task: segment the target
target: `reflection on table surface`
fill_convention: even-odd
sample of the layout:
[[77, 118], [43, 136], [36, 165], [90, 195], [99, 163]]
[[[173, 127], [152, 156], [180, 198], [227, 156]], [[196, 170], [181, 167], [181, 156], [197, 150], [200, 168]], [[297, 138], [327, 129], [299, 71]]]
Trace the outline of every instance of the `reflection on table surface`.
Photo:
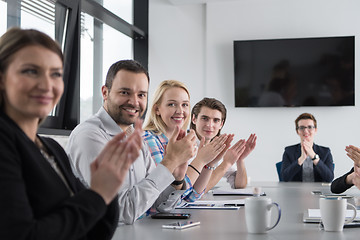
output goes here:
[[[312, 239], [329, 240], [358, 239], [360, 232], [360, 228], [348, 228], [343, 230], [343, 232], [326, 232], [319, 229], [319, 224], [313, 223], [303, 223], [302, 219], [304, 211], [310, 208], [319, 208], [319, 196], [311, 193], [315, 190], [320, 191], [324, 194], [330, 194], [330, 184], [314, 183], [299, 183], [293, 182], [289, 183], [281, 182], [254, 182], [247, 187], [261, 187], [268, 197], [279, 204], [282, 210], [282, 217], [277, 227], [265, 234], [251, 234], [247, 233], [245, 221], [245, 212], [243, 207], [238, 210], [222, 210], [176, 209], [175, 212], [184, 212], [191, 213], [191, 220], [201, 222], [200, 226], [196, 226], [191, 228], [182, 230], [162, 229], [161, 226], [167, 223], [175, 222], [178, 220], [168, 219], [152, 219], [148, 217], [139, 220], [132, 225], [127, 225], [119, 226], [113, 238], [114, 240], [121, 239], [131, 240], [158, 239], [156, 240], [167, 239], [173, 240], [182, 239], [202, 239], [206, 240], [229, 239], [261, 240], [265, 239], [272, 240]], [[246, 198], [246, 196], [213, 196], [210, 191], [202, 198], [208, 200], [233, 199]], [[360, 191], [354, 187], [345, 192], [346, 194], [360, 197]], [[277, 214], [271, 214], [275, 218]]]

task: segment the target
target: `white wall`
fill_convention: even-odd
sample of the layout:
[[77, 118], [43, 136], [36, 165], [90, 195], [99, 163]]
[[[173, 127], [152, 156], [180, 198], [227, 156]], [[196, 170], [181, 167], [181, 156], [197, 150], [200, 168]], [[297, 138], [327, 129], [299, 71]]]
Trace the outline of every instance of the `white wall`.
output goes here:
[[[351, 144], [360, 146], [360, 100], [358, 91], [359, 75], [359, 64], [355, 67], [356, 85], [356, 107], [308, 107], [286, 108], [234, 108], [233, 44], [233, 40], [252, 39], [310, 37], [345, 35], [355, 35], [356, 43], [356, 50], [359, 45], [360, 1], [356, 0], [301, 0], [248, 0], [226, 1], [211, 1], [206, 4], [173, 5], [167, 0], [151, 0], [150, 4], [149, 33], [149, 68], [151, 80], [150, 95], [161, 81], [167, 79], [176, 79], [184, 82], [190, 88], [192, 105], [205, 96], [214, 97], [222, 101], [228, 107], [228, 118], [224, 128], [224, 132], [235, 133], [235, 139], [246, 138], [252, 131], [258, 135], [258, 143], [256, 148], [246, 161], [248, 173], [252, 181], [277, 181], [275, 163], [281, 160], [284, 148], [288, 145], [298, 143], [299, 139], [294, 129], [294, 119], [303, 112], [309, 112], [314, 114], [318, 121], [318, 133], [314, 141], [318, 144], [330, 147], [334, 158], [335, 165], [335, 177], [340, 176], [351, 168], [352, 162], [346, 157], [344, 149], [346, 145]], [[355, 54], [357, 64], [360, 58], [358, 50]]]

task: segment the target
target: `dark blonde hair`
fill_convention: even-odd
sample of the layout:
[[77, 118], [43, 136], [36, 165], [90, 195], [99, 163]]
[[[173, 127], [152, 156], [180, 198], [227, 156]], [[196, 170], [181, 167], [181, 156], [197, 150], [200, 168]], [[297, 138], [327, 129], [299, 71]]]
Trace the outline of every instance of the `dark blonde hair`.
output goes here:
[[317, 128], [317, 122], [315, 118], [312, 114], [308, 113], [303, 113], [297, 117], [295, 121], [295, 125], [296, 131], [297, 132], [299, 125], [298, 127], [298, 123], [300, 120], [307, 119], [313, 120], [314, 124], [314, 127]]
[[[37, 45], [48, 49], [58, 55], [63, 63], [63, 55], [60, 46], [52, 38], [45, 34], [37, 30], [29, 29], [11, 28], [4, 34], [0, 38], [0, 81], [2, 81], [2, 77], [6, 72], [9, 65], [13, 59], [14, 54], [15, 54], [20, 50], [26, 47], [31, 46]], [[0, 107], [2, 109], [4, 100], [4, 94], [2, 89], [0, 92]]]
[[[164, 93], [169, 89], [174, 88], [180, 88], [184, 90], [185, 90], [188, 95], [190, 101], [190, 95], [188, 90], [186, 86], [182, 82], [175, 80], [166, 80], [162, 82], [161, 82], [154, 94], [151, 107], [150, 112], [147, 116], [145, 125], [144, 130], [148, 130], [153, 131], [157, 134], [165, 133], [166, 131], [166, 125], [165, 123], [160, 116], [156, 114], [156, 107], [160, 105], [161, 104]], [[186, 130], [190, 120], [190, 114], [185, 121], [182, 130]], [[190, 104], [189, 106], [189, 113], [190, 111]]]

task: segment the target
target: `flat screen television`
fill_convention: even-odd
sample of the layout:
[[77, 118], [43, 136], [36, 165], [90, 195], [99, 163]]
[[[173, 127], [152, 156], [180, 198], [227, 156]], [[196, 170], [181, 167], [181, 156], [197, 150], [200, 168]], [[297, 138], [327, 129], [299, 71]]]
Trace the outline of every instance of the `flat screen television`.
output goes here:
[[309, 106], [354, 106], [355, 102], [354, 96], [355, 84], [354, 64], [355, 64], [355, 36], [337, 36], [335, 37], [301, 38], [291, 39], [245, 40], [234, 41], [235, 99], [235, 107], [286, 107]]

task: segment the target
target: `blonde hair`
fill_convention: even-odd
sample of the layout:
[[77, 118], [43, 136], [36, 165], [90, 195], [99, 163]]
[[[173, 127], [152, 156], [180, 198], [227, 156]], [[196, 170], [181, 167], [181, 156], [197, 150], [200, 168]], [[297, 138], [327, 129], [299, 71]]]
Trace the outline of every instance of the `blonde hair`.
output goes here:
[[[184, 83], [181, 82], [176, 80], [166, 80], [162, 82], [161, 82], [154, 94], [153, 96], [152, 105], [150, 110], [150, 114], [147, 114], [146, 121], [145, 120], [144, 130], [154, 131], [158, 135], [166, 132], [166, 125], [165, 123], [160, 116], [156, 114], [156, 107], [160, 105], [161, 104], [164, 93], [169, 89], [177, 87], [182, 89], [185, 90], [188, 95], [190, 101], [190, 95], [188, 90]], [[188, 125], [190, 121], [190, 113], [185, 120], [184, 124], [182, 128], [184, 130], [186, 130]], [[191, 108], [189, 103], [189, 113]]]

